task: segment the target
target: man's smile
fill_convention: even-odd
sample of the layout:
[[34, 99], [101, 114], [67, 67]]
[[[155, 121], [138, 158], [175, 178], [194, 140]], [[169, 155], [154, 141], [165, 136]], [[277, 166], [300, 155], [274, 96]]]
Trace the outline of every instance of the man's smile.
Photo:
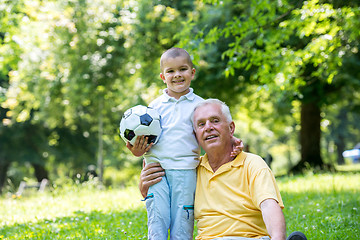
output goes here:
[[206, 137], [205, 138], [206, 141], [209, 140], [219, 137], [216, 135], [210, 135]]

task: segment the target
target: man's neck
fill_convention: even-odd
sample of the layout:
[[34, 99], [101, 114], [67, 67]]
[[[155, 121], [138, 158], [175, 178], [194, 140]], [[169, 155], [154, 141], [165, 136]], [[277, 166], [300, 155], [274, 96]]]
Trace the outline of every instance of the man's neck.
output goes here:
[[218, 149], [218, 151], [208, 151], [207, 154], [210, 167], [212, 168], [215, 173], [219, 168], [223, 165], [233, 160], [234, 158], [230, 156], [230, 155], [232, 151], [232, 147], [231, 146], [226, 149]]

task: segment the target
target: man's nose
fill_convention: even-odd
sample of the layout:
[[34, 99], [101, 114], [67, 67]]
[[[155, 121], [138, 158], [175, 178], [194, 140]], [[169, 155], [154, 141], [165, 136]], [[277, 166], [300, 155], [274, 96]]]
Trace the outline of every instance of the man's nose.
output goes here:
[[210, 121], [206, 121], [205, 126], [205, 130], [208, 131], [209, 131], [213, 129], [213, 127]]

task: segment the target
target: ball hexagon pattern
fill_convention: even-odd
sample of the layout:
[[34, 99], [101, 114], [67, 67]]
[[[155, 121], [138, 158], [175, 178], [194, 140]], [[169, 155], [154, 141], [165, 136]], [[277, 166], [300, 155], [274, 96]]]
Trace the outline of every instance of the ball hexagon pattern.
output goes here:
[[123, 116], [120, 122], [120, 137], [126, 142], [130, 142], [133, 146], [137, 137], [144, 135], [148, 138], [148, 144], [152, 143], [156, 144], [161, 134], [162, 129], [161, 128], [161, 117], [155, 109], [141, 105], [137, 105], [125, 111]]

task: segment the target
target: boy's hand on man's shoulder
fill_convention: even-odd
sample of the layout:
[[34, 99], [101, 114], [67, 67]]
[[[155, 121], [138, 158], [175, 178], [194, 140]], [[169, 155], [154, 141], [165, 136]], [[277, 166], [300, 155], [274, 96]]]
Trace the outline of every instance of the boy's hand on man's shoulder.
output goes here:
[[233, 136], [232, 140], [233, 146], [233, 150], [230, 155], [230, 156], [234, 158], [243, 151], [244, 145], [243, 146], [243, 141]]
[[199, 161], [200, 160], [200, 156], [201, 152], [200, 148], [195, 148], [197, 149], [193, 149], [192, 152], [196, 154], [196, 158], [195, 156], [194, 160]]
[[142, 136], [138, 136], [135, 141], [134, 145], [131, 145], [128, 141], [126, 145], [128, 149], [132, 152], [134, 156], [139, 157], [146, 153], [146, 152], [150, 150], [150, 149], [153, 145], [153, 143], [147, 144], [148, 140], [148, 137]]

